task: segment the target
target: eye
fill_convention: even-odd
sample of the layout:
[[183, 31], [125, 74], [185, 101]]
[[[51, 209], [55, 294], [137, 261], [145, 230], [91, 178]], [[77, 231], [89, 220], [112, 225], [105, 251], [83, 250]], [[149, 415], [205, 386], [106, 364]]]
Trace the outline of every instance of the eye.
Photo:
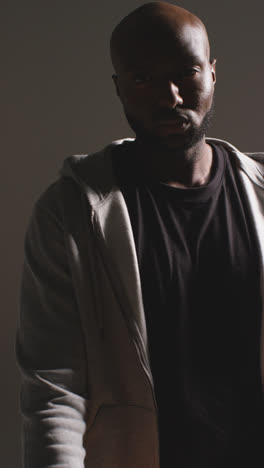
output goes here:
[[151, 75], [143, 73], [138, 73], [140, 74], [136, 74], [133, 78], [133, 81], [135, 85], [146, 85], [150, 83], [152, 79]]
[[181, 78], [189, 78], [193, 77], [198, 74], [200, 70], [196, 67], [189, 67], [191, 68], [187, 68], [180, 74], [181, 76]]

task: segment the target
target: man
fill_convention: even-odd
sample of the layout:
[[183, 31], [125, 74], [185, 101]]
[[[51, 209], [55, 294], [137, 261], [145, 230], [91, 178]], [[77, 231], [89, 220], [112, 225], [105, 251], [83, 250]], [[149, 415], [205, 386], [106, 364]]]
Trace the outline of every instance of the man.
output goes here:
[[164, 2], [156, 2], [143, 5], [128, 15], [115, 29], [111, 38], [111, 55], [115, 72], [114, 83], [129, 123], [137, 138], [115, 142], [96, 154], [72, 157], [66, 160], [59, 180], [49, 188], [36, 204], [27, 235], [17, 347], [18, 362], [22, 370], [22, 410], [24, 422], [25, 468], [36, 468], [158, 468], [239, 467], [242, 462], [253, 468], [264, 465], [264, 456], [262, 447], [264, 423], [262, 383], [264, 375], [261, 315], [263, 306], [264, 208], [263, 156], [258, 154], [247, 156], [226, 142], [205, 137], [212, 115], [215, 80], [215, 60], [211, 60], [207, 33], [201, 21], [188, 11]]

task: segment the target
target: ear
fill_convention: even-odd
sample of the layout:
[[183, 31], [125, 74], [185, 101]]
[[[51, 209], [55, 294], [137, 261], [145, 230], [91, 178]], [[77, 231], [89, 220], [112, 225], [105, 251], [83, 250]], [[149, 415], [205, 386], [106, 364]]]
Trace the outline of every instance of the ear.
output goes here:
[[214, 85], [216, 82], [216, 59], [211, 59], [213, 60], [210, 60], [211, 71]]
[[118, 84], [118, 77], [115, 73], [114, 75], [113, 73], [112, 78], [114, 82], [115, 87], [117, 96], [120, 97], [120, 94]]

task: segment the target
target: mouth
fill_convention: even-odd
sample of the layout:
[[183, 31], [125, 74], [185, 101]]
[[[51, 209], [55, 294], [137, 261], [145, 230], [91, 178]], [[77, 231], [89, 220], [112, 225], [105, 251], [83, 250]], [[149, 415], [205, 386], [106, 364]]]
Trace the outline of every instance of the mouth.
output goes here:
[[172, 119], [162, 120], [158, 121], [155, 125], [155, 129], [161, 134], [181, 134], [185, 132], [188, 128], [190, 124], [189, 120], [187, 117], [183, 116], [176, 117]]

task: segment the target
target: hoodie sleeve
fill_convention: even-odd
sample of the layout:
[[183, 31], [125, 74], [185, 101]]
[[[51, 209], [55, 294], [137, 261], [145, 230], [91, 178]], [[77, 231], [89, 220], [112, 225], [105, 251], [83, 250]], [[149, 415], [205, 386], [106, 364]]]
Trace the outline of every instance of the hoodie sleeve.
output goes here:
[[23, 447], [25, 468], [83, 468], [85, 455], [83, 444], [87, 404], [86, 371], [86, 359], [82, 328], [66, 252], [63, 225], [56, 203], [47, 203], [42, 199], [36, 205], [27, 230], [25, 242], [25, 258], [22, 278], [20, 316], [17, 335], [17, 358], [21, 373], [21, 409], [23, 421]]

